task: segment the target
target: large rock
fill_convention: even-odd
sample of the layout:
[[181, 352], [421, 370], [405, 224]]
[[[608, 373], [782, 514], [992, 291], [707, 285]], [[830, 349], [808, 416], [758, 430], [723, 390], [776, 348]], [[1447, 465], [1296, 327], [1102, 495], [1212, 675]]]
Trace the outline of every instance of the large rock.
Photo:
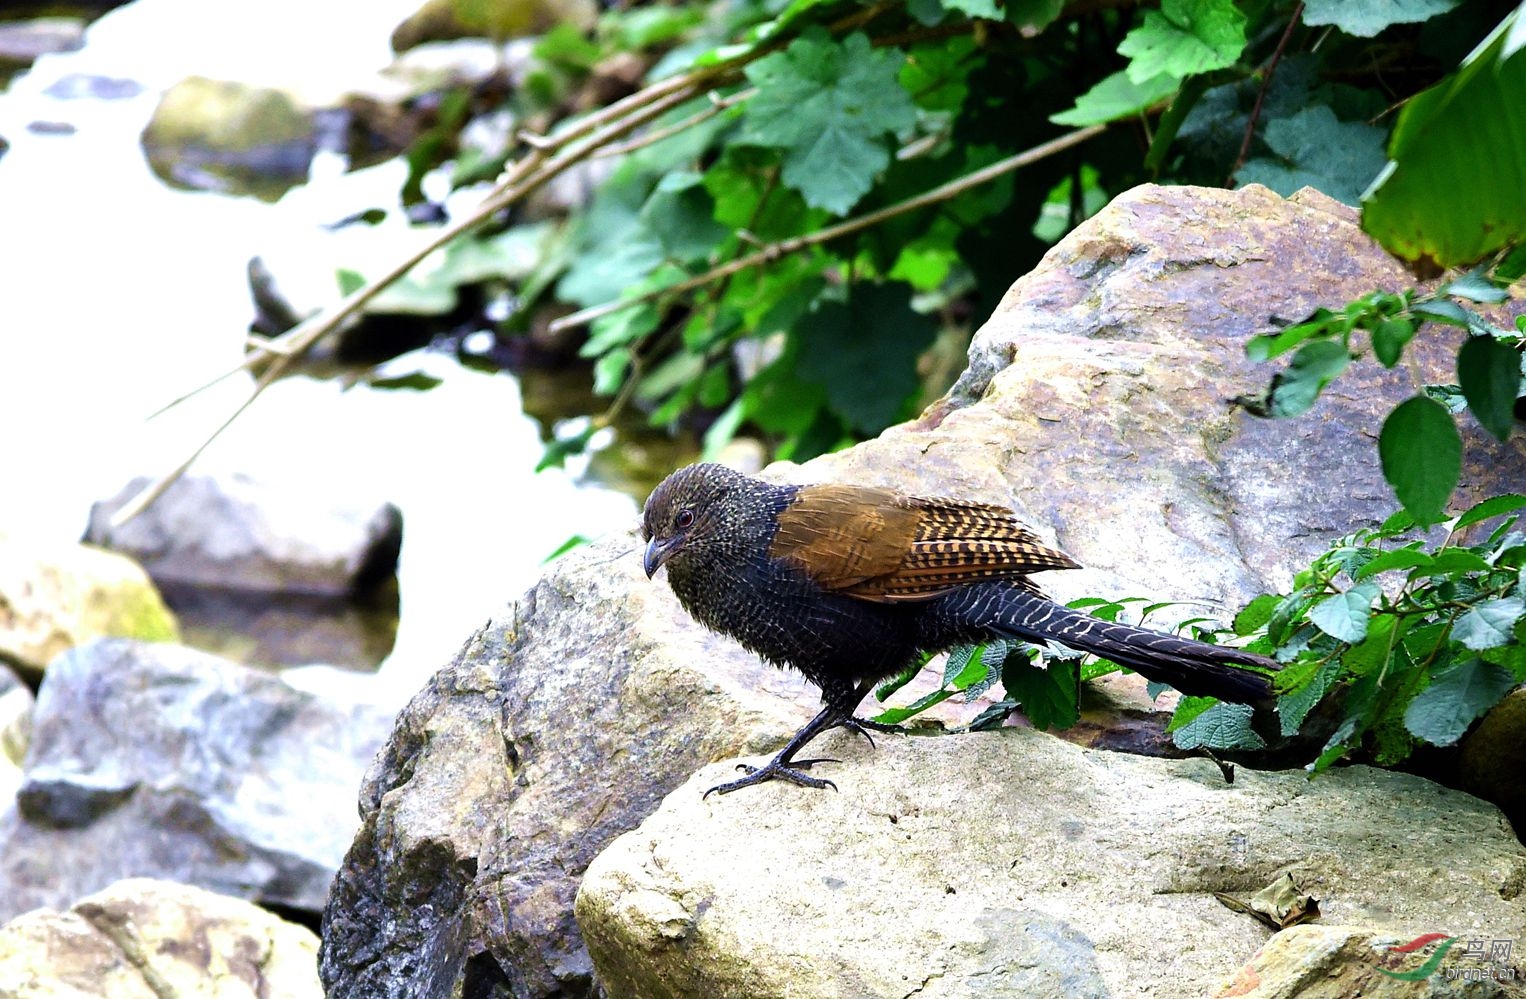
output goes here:
[[873, 754], [842, 732], [818, 750], [852, 765], [833, 769], [842, 793], [810, 793], [779, 783], [724, 797], [701, 795], [731, 772], [723, 763], [698, 772], [636, 830], [618, 839], [586, 869], [575, 912], [610, 999], [917, 996], [921, 999], [992, 999], [1038, 995], [1203, 996], [1258, 950], [1271, 931], [1218, 902], [1215, 891], [1246, 897], [1287, 873], [1317, 898], [1325, 921], [1371, 927], [1410, 939], [1429, 932], [1526, 939], [1526, 851], [1494, 806], [1411, 776], [1355, 766], [1311, 780], [1303, 773], [1242, 773], [1232, 786], [1208, 760], [1166, 761], [1083, 749], [1031, 730], [1012, 729], [950, 738], [884, 740]]
[[223, 999], [280, 997], [284, 999], [318, 999], [322, 995], [316, 972], [317, 939], [308, 929], [285, 921], [249, 903], [188, 886], [142, 879], [121, 881], [65, 910], [35, 909], [0, 927], [0, 994], [13, 999], [80, 999], [89, 995], [122, 999], [164, 999], [169, 996], [217, 996]]
[[[1301, 560], [1355, 526], [1387, 516], [1393, 503], [1378, 474], [1373, 440], [1387, 410], [1411, 390], [1407, 380], [1360, 365], [1304, 420], [1268, 424], [1225, 401], [1264, 388], [1271, 371], [1243, 360], [1243, 339], [1312, 308], [1410, 282], [1359, 230], [1349, 209], [1312, 194], [1286, 201], [1259, 187], [1238, 191], [1143, 188], [1125, 195], [1057, 247], [1013, 292], [976, 339], [970, 374], [922, 418], [852, 450], [772, 473], [798, 480], [842, 479], [1007, 503], [1092, 569], [1043, 580], [1054, 591], [1199, 601], [1217, 609], [1285, 583]], [[463, 973], [473, 989], [500, 985], [513, 996], [593, 996], [592, 965], [567, 905], [588, 861], [701, 764], [747, 747], [776, 748], [814, 708], [814, 692], [701, 629], [680, 611], [666, 586], [641, 577], [635, 545], [618, 539], [566, 557], [528, 596], [491, 621], [409, 706], [362, 790], [363, 823], [326, 910], [322, 969], [332, 996], [444, 996]], [[1062, 980], [1089, 988], [1133, 955], [1159, 960], [1160, 936], [1118, 920], [1101, 940], [1080, 926], [1095, 955], [1056, 918], [1035, 919], [1033, 935], [1068, 956]], [[1468, 430], [1470, 489], [1526, 480], [1526, 459]], [[1314, 793], [1328, 822], [1375, 807], [1373, 798], [1342, 783]], [[1018, 954], [1001, 921], [986, 928], [949, 925], [946, 948], [977, 949], [986, 938]], [[1445, 338], [1428, 333], [1415, 347], [1423, 376], [1443, 380], [1452, 367]], [[895, 754], [956, 753], [960, 739], [897, 742]], [[1181, 844], [1182, 884], [1198, 885], [1195, 841]], [[1024, 880], [1044, 875], [1044, 857], [1031, 851], [1013, 857]], [[1256, 937], [1241, 936], [1242, 947], [1212, 969], [1226, 975], [1254, 950]], [[881, 763], [857, 744], [827, 744], [862, 767]], [[1180, 822], [1218, 799], [1205, 794], [1181, 801]], [[1433, 834], [1384, 809], [1398, 836]], [[820, 809], [809, 794], [777, 799], [769, 787], [764, 801]], [[917, 783], [904, 789], [909, 802], [940, 791]], [[840, 787], [858, 778], [849, 766], [832, 770]], [[872, 940], [838, 940], [844, 950], [878, 947]], [[831, 925], [813, 923], [813, 932], [836, 939]], [[1156, 880], [1173, 876], [1162, 856]], [[689, 831], [708, 843], [709, 827]]]
[[148, 575], [130, 558], [86, 545], [47, 545], [0, 535], [0, 663], [8, 663], [35, 678], [52, 659], [70, 648], [102, 637], [122, 637], [153, 641], [175, 641], [179, 636], [177, 624]]
[[93, 505], [85, 540], [133, 555], [161, 585], [343, 598], [368, 588], [394, 573], [401, 544], [402, 515], [394, 505], [336, 496], [315, 496], [308, 489], [256, 481], [243, 475], [190, 475], [181, 477], [147, 509], [121, 526], [110, 523], [114, 514], [149, 484], [148, 478], [135, 478], [113, 498]]
[[315, 911], [322, 907], [330, 881], [356, 828], [353, 791], [391, 724], [392, 713], [364, 704], [332, 704], [295, 690], [278, 678], [178, 646], [110, 640], [73, 650], [55, 661], [40, 689], [33, 720], [33, 736], [17, 798], [0, 812], [0, 920], [37, 906], [62, 907], [125, 876], [151, 876], [199, 885], [225, 894]]
[[653, 809], [662, 795], [707, 761], [741, 752], [760, 752], [810, 716], [815, 695], [803, 682], [737, 653], [726, 642], [687, 626], [670, 592], [647, 585], [630, 538], [578, 550], [560, 560], [525, 598], [488, 623], [401, 713], [395, 731], [361, 787], [362, 828], [350, 850], [325, 910], [321, 969], [332, 999], [403, 999], [447, 995], [468, 958], [488, 950], [495, 957], [476, 962], [472, 973], [509, 981], [512, 995], [593, 995], [592, 969], [570, 911], [582, 869], [606, 844]]

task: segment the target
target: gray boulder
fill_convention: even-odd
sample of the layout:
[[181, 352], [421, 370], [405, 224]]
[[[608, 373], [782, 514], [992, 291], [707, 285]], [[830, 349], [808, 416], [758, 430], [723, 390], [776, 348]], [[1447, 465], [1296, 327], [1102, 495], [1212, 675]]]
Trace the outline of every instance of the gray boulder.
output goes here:
[[261, 482], [236, 474], [223, 476], [187, 475], [177, 480], [151, 507], [121, 526], [111, 525], [112, 516], [150, 483], [146, 477], [132, 480], [114, 498], [94, 504], [84, 540], [131, 555], [162, 585], [344, 598], [394, 573], [402, 534], [401, 514], [393, 504], [333, 496], [315, 497], [310, 490]]
[[72, 650], [55, 661], [39, 692], [21, 787], [0, 815], [0, 920], [37, 906], [63, 907], [124, 877], [147, 876], [199, 885], [228, 895], [317, 911], [357, 825], [352, 793], [391, 725], [391, 712], [364, 704], [329, 703], [293, 689], [278, 678], [178, 646], [110, 639]]
[[823, 740], [820, 753], [852, 762], [839, 793], [806, 793], [781, 783], [705, 800], [701, 793], [731, 772], [725, 763], [702, 770], [636, 830], [618, 839], [587, 868], [575, 909], [600, 980], [611, 999], [916, 996], [920, 999], [993, 999], [1042, 995], [1204, 996], [1260, 948], [1272, 931], [1216, 901], [1215, 891], [1246, 897], [1287, 873], [1318, 900], [1325, 921], [1376, 928], [1407, 940], [1431, 931], [1520, 939], [1526, 936], [1526, 851], [1494, 806], [1414, 777], [1355, 766], [1310, 781], [1303, 772], [1241, 772], [1233, 786], [1206, 760], [1167, 761], [1084, 749], [1027, 729], [948, 738], [883, 740], [874, 753], [846, 733]]
[[88, 995], [118, 999], [164, 999], [168, 996], [217, 996], [221, 999], [318, 999], [322, 995], [316, 975], [316, 938], [310, 931], [245, 902], [187, 886], [145, 879], [122, 880], [62, 911], [49, 908], [35, 909], [0, 927], [0, 994], [13, 999], [78, 999]]

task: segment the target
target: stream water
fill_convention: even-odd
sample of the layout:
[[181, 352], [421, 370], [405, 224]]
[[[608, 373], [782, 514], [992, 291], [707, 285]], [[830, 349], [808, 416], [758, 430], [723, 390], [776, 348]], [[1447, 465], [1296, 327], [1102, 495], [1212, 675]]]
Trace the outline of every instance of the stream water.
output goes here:
[[[81, 536], [91, 501], [111, 495], [134, 475], [157, 475], [177, 466], [243, 399], [251, 381], [241, 374], [150, 421], [149, 413], [240, 361], [252, 312], [244, 267], [254, 254], [272, 263], [291, 298], [315, 305], [336, 296], [335, 266], [387, 258], [399, 245], [362, 226], [330, 233], [323, 225], [369, 207], [394, 207], [402, 175], [397, 163], [347, 174], [338, 158], [320, 153], [309, 181], [272, 205], [252, 198], [171, 189], [151, 175], [138, 140], [163, 88], [191, 74], [289, 88], [318, 106], [389, 62], [388, 32], [419, 0], [377, 0], [365, 5], [326, 0], [137, 0], [92, 22], [81, 51], [42, 57], [0, 94], [0, 134], [11, 144], [0, 165], [0, 530], [66, 542]], [[196, 463], [200, 470], [237, 470], [325, 495], [332, 491], [396, 502], [406, 518], [400, 570], [401, 616], [395, 648], [380, 668], [378, 697], [405, 698], [491, 613], [533, 583], [543, 559], [572, 535], [594, 536], [630, 526], [638, 509], [633, 496], [584, 481], [586, 468], [536, 473], [541, 429], [524, 411], [520, 384], [512, 376], [468, 371], [446, 356], [419, 351], [397, 363], [444, 380], [432, 392], [382, 391], [329, 379], [287, 378], [274, 386]]]

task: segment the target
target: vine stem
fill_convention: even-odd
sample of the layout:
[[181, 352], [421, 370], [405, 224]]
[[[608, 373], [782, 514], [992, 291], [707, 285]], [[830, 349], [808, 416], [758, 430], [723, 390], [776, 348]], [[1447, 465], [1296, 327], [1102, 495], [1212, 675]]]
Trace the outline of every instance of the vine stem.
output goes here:
[[1235, 176], [1244, 164], [1250, 148], [1269, 85], [1282, 56], [1301, 17], [1305, 4], [1300, 0], [1290, 16], [1287, 27], [1283, 33], [1270, 59], [1256, 96], [1251, 113], [1248, 119], [1242, 144], [1225, 183], [1225, 187], [1233, 187]]
[[900, 215], [944, 201], [1005, 174], [1081, 143], [1102, 133], [1108, 126], [1099, 124], [1080, 129], [992, 164], [901, 202], [815, 232], [770, 244], [753, 253], [717, 266], [701, 274], [661, 289], [583, 309], [550, 322], [549, 331], [558, 332], [586, 324], [624, 309], [666, 296], [681, 294], [742, 271], [876, 225]]

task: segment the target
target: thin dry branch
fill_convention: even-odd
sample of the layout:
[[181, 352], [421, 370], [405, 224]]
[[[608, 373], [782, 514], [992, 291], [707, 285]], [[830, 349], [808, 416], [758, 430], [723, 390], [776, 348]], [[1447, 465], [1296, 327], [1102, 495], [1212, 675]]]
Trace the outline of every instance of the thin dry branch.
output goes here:
[[965, 191], [1085, 141], [1104, 132], [1107, 126], [1099, 124], [1080, 129], [1029, 149], [901, 202], [821, 230], [771, 244], [752, 254], [727, 262], [693, 278], [639, 295], [583, 309], [549, 323], [551, 333], [586, 324], [623, 309], [672, 295], [682, 294], [741, 271], [876, 225], [889, 219], [952, 198]]

